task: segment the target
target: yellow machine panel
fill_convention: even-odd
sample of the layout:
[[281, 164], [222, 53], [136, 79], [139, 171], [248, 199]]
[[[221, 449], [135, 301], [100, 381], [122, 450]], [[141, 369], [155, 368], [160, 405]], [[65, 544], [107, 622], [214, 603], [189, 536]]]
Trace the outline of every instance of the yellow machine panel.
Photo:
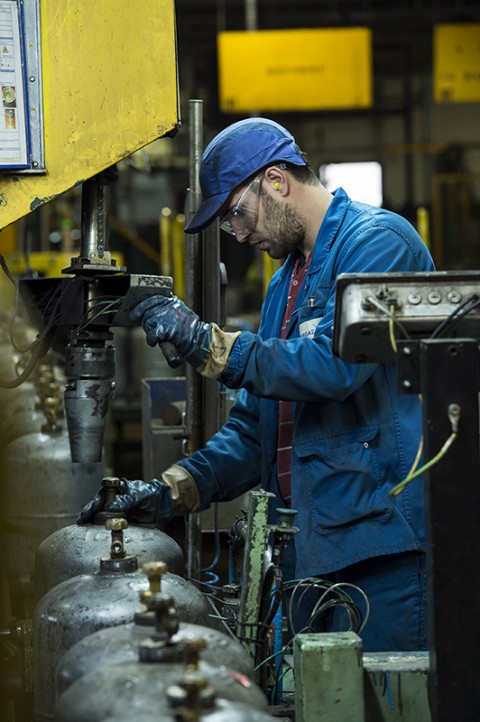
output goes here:
[[0, 173], [0, 229], [160, 137], [174, 133], [179, 124], [177, 67], [174, 0], [103, 0], [97, 4], [79, 0], [41, 0], [40, 9], [45, 155], [46, 173], [41, 175]]

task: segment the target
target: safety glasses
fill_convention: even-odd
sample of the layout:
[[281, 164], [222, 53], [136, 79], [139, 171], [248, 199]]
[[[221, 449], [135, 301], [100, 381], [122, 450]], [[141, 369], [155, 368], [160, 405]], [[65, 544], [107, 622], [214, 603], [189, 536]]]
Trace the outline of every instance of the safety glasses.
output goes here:
[[[261, 191], [261, 185], [263, 178], [263, 170], [247, 186], [237, 202], [228, 211], [220, 221], [220, 228], [226, 232], [234, 236], [244, 236], [248, 235], [254, 230], [257, 220], [259, 200]], [[253, 194], [254, 209], [251, 204]]]

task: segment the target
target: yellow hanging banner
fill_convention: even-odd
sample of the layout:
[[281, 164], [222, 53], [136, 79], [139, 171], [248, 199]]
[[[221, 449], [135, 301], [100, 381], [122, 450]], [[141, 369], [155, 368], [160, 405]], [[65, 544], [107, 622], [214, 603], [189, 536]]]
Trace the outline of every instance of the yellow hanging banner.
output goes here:
[[434, 28], [434, 101], [441, 103], [480, 102], [480, 23], [474, 23], [470, 24], [439, 25]]
[[372, 106], [372, 43], [371, 32], [368, 28], [328, 29], [309, 29], [224, 32], [217, 36], [220, 108], [222, 112], [231, 113], [258, 111], [297, 111], [360, 108], [367, 108]]

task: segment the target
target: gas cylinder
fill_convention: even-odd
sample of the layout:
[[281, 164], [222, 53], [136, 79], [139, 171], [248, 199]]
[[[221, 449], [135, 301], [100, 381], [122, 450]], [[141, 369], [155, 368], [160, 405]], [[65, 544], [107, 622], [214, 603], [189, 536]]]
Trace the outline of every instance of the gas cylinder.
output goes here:
[[[135, 713], [134, 722], [182, 722], [186, 720], [190, 722], [279, 722], [279, 718], [241, 703], [237, 703], [222, 699], [215, 699], [211, 709], [205, 709], [195, 714], [195, 709], [190, 707], [182, 708], [182, 714], [184, 709], [189, 716], [181, 716], [177, 707], [171, 707], [161, 710], [161, 718], [157, 709]], [[124, 713], [116, 712], [114, 717], [105, 718], [102, 722], [132, 722], [131, 712]], [[61, 717], [54, 713], [54, 722], [63, 722], [69, 719], [68, 713]], [[62, 708], [59, 714], [65, 714]], [[174, 685], [167, 689], [173, 689]]]
[[[98, 667], [108, 664], [138, 661], [138, 644], [154, 631], [155, 614], [147, 609], [135, 613], [133, 622], [99, 630], [83, 638], [69, 649], [63, 656], [58, 665], [56, 675], [56, 697], [60, 696], [64, 691], [80, 677]], [[241, 674], [253, 677], [253, 659], [247, 650], [229, 630], [226, 633], [209, 627], [179, 621], [177, 630], [170, 639], [174, 643], [181, 642], [186, 639], [201, 638], [206, 642], [206, 648], [200, 652], [200, 658], [214, 665], [222, 665], [235, 670]], [[148, 601], [150, 592], [140, 591], [139, 598], [144, 604]]]
[[[109, 533], [105, 528], [105, 523], [108, 518], [112, 518], [116, 515], [102, 510], [94, 514], [94, 524], [79, 525], [75, 524], [67, 526], [54, 532], [40, 544], [35, 555], [34, 592], [36, 601], [56, 585], [72, 577], [97, 571], [100, 557], [104, 554], [109, 542]], [[125, 532], [124, 541], [130, 552], [134, 553], [140, 565], [149, 560], [158, 559], [166, 563], [170, 572], [180, 576], [185, 575], [185, 562], [183, 553], [180, 547], [170, 536], [158, 529], [149, 526], [129, 525]], [[104, 497], [104, 506], [112, 501], [119, 492], [120, 480], [116, 477], [104, 477], [102, 481], [102, 489]]]
[[[110, 556], [101, 559], [97, 573], [80, 575], [62, 582], [45, 594], [35, 607], [33, 619], [34, 699], [36, 720], [51, 719], [55, 695], [55, 670], [63, 654], [82, 638], [100, 629], [130, 622], [138, 606], [138, 595], [140, 590], [149, 588], [149, 583], [145, 574], [138, 571], [138, 560], [134, 555], [126, 554], [123, 532], [129, 525], [125, 519], [107, 519], [106, 526], [111, 533]], [[161, 582], [165, 590], [174, 600], [180, 619], [207, 626], [209, 622], [209, 603], [199, 590], [190, 582], [174, 574], [166, 573], [167, 565], [158, 562], [146, 567], [151, 579], [150, 587], [156, 590]]]
[[62, 420], [64, 416], [63, 401], [61, 397], [61, 388], [64, 382], [64, 374], [52, 363], [42, 363], [30, 376], [31, 381], [23, 383], [20, 387], [11, 390], [12, 394], [11, 398], [6, 397], [3, 407], [3, 413], [0, 423], [0, 435], [5, 445], [17, 437], [30, 433], [41, 432], [54, 412], [57, 420]]
[[79, 511], [98, 489], [103, 473], [102, 463], [82, 464], [72, 464], [69, 437], [58, 422], [56, 411], [52, 406], [43, 431], [23, 435], [10, 442], [4, 449], [2, 491], [2, 546], [5, 557], [5, 564], [10, 590], [12, 613], [19, 617], [31, 617], [33, 606], [33, 584], [34, 564], [36, 549], [43, 540], [58, 529], [74, 522]]
[[173, 601], [167, 594], [153, 594], [148, 601], [149, 608], [155, 608], [156, 616], [155, 631], [150, 638], [142, 641], [138, 648], [138, 661], [134, 663], [109, 664], [99, 667], [80, 678], [59, 697], [56, 707], [56, 720], [100, 722], [109, 716], [115, 716], [118, 710], [124, 714], [130, 711], [132, 718], [139, 712], [157, 709], [159, 718], [163, 720], [163, 709], [169, 709], [168, 689], [177, 683], [185, 671], [199, 673], [209, 682], [208, 688], [220, 698], [249, 705], [253, 709], [267, 710], [267, 699], [262, 690], [248, 678], [224, 666], [200, 660], [199, 652], [207, 645], [203, 639], [189, 639], [174, 644], [167, 630]]
[[[143, 722], [182, 722], [266, 722], [275, 722], [278, 718], [242, 702], [232, 701], [222, 698], [208, 681], [204, 672], [187, 669], [158, 693], [154, 690], [149, 695], [139, 699], [140, 705], [133, 706], [131, 698], [125, 710], [120, 704], [112, 704], [111, 690], [106, 689], [107, 700], [101, 699], [101, 710], [93, 718], [89, 717], [91, 705], [87, 702], [86, 709], [84, 704], [85, 694], [89, 694], [81, 685], [75, 686], [59, 699], [54, 714], [54, 722], [90, 722], [90, 719], [106, 722]], [[104, 713], [109, 708], [113, 708], [111, 712]], [[126, 685], [131, 686], [130, 678]]]

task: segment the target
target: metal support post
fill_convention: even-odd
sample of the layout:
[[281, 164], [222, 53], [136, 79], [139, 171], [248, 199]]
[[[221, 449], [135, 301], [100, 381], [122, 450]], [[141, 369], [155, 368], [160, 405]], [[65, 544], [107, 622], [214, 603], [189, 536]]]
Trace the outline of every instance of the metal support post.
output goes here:
[[425, 503], [430, 663], [429, 691], [433, 722], [449, 722], [456, 720], [475, 722], [480, 719], [480, 699], [477, 670], [480, 627], [477, 611], [480, 607], [480, 576], [477, 569], [480, 552], [479, 520], [480, 516], [480, 478], [478, 401], [479, 383], [479, 357], [478, 342], [470, 339], [442, 340], [422, 341], [420, 351], [421, 394], [423, 399], [424, 457], [427, 461], [436, 455], [454, 430], [458, 434], [445, 456], [425, 473]]
[[298, 634], [294, 641], [295, 688], [295, 722], [347, 722], [365, 722], [363, 669], [362, 662], [362, 641], [354, 632], [338, 632], [336, 633]]
[[257, 630], [262, 589], [264, 561], [269, 532], [269, 528], [267, 523], [269, 499], [275, 496], [271, 493], [260, 490], [250, 492], [243, 566], [240, 605], [237, 626], [237, 635], [255, 659], [255, 642]]
[[[203, 138], [203, 102], [199, 100], [190, 100], [189, 105], [190, 140], [189, 151], [189, 187], [187, 196], [186, 221], [188, 222], [200, 205], [201, 199], [199, 172]], [[203, 445], [203, 392], [202, 377], [187, 363], [186, 368], [186, 434], [185, 455], [189, 456]], [[202, 315], [202, 239], [200, 234], [185, 234], [185, 276], [186, 304], [200, 316]], [[201, 521], [199, 512], [188, 516], [186, 526], [187, 575], [192, 578], [200, 579], [201, 569]]]

